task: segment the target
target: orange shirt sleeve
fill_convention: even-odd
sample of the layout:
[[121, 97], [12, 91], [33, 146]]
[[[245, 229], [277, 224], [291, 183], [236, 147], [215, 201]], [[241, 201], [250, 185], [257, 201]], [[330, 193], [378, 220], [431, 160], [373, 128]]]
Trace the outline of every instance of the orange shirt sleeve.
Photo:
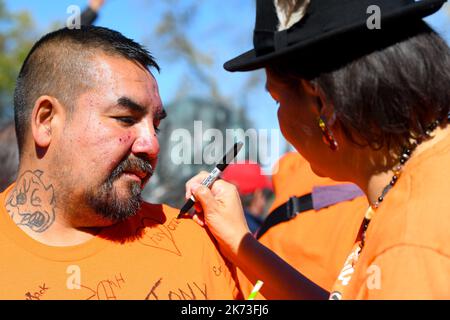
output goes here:
[[377, 256], [366, 271], [366, 281], [361, 283], [356, 299], [373, 299], [377, 300], [384, 299], [448, 299], [450, 296], [450, 257], [431, 248], [412, 245], [397, 245], [385, 251]]

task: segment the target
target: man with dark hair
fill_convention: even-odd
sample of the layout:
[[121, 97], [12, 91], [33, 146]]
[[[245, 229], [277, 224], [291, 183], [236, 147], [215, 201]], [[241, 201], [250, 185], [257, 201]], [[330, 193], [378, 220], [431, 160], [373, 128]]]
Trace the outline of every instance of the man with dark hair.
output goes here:
[[[12, 183], [16, 178], [18, 166], [18, 152], [13, 120], [11, 123], [6, 124], [0, 132], [0, 162], [2, 165], [2, 169], [0, 173], [0, 191], [2, 191]], [[104, 4], [105, 0], [89, 0], [88, 5], [81, 13], [81, 25], [92, 25], [98, 17], [98, 12]]]
[[79, 30], [62, 29], [46, 35], [35, 44], [25, 61], [18, 77], [14, 100], [16, 128], [20, 157], [18, 180], [0, 195], [0, 245], [3, 289], [0, 298], [17, 299], [223, 299], [241, 298], [234, 279], [234, 273], [219, 253], [209, 235], [189, 220], [176, 221], [177, 211], [167, 206], [142, 203], [141, 192], [155, 170], [159, 149], [157, 134], [161, 120], [166, 116], [158, 91], [156, 80], [150, 71], [159, 67], [149, 52], [140, 45], [117, 32], [102, 27], [83, 27]]

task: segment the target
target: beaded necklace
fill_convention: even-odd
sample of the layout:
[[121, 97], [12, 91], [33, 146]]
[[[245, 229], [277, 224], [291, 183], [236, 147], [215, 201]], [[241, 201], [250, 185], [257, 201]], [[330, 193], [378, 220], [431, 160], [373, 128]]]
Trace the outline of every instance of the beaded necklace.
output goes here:
[[361, 240], [356, 242], [341, 271], [330, 295], [329, 300], [342, 300], [342, 294], [345, 288], [349, 283], [354, 272], [356, 263], [365, 244], [366, 232], [371, 221], [375, 213], [389, 191], [394, 186], [401, 175], [403, 166], [409, 159], [414, 151], [420, 143], [431, 138], [431, 134], [438, 126], [440, 122], [435, 120], [431, 125], [427, 127], [425, 134], [419, 137], [407, 147], [403, 147], [399, 162], [393, 169], [393, 175], [389, 183], [383, 189], [382, 193], [374, 203], [370, 205], [366, 211], [360, 232], [361, 236]]

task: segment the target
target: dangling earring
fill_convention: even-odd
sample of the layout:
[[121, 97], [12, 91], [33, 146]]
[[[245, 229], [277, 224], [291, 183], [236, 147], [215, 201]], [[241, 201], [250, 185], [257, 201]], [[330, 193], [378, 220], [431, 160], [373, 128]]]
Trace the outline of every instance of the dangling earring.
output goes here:
[[322, 132], [323, 138], [324, 143], [328, 145], [332, 151], [337, 151], [338, 149], [338, 144], [336, 140], [334, 138], [333, 134], [329, 128], [327, 126], [321, 115], [318, 119], [319, 126]]

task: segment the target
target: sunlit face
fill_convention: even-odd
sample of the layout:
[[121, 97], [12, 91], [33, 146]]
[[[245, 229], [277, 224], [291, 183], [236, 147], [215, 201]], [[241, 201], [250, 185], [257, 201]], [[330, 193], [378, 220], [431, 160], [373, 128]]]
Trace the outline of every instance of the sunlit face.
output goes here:
[[279, 103], [278, 116], [281, 131], [283, 135], [310, 164], [314, 172], [321, 176], [331, 176], [329, 172], [330, 161], [333, 157], [332, 151], [323, 142], [322, 133], [318, 124], [319, 112], [319, 108], [317, 104], [317, 97], [310, 94], [305, 91], [300, 84], [294, 89], [292, 85], [282, 81], [277, 75], [273, 74], [270, 70], [266, 70], [266, 74], [267, 78], [266, 85], [267, 90], [275, 101]]
[[74, 113], [66, 120], [54, 161], [56, 166], [63, 167], [61, 171], [65, 198], [79, 203], [80, 207], [90, 209], [104, 218], [115, 221], [124, 219], [135, 214], [140, 206], [141, 198], [140, 194], [155, 168], [159, 151], [157, 129], [165, 114], [154, 77], [145, 69], [136, 63], [123, 58], [103, 55], [97, 57], [94, 64], [93, 77], [97, 79], [94, 88], [83, 94], [75, 101]]

